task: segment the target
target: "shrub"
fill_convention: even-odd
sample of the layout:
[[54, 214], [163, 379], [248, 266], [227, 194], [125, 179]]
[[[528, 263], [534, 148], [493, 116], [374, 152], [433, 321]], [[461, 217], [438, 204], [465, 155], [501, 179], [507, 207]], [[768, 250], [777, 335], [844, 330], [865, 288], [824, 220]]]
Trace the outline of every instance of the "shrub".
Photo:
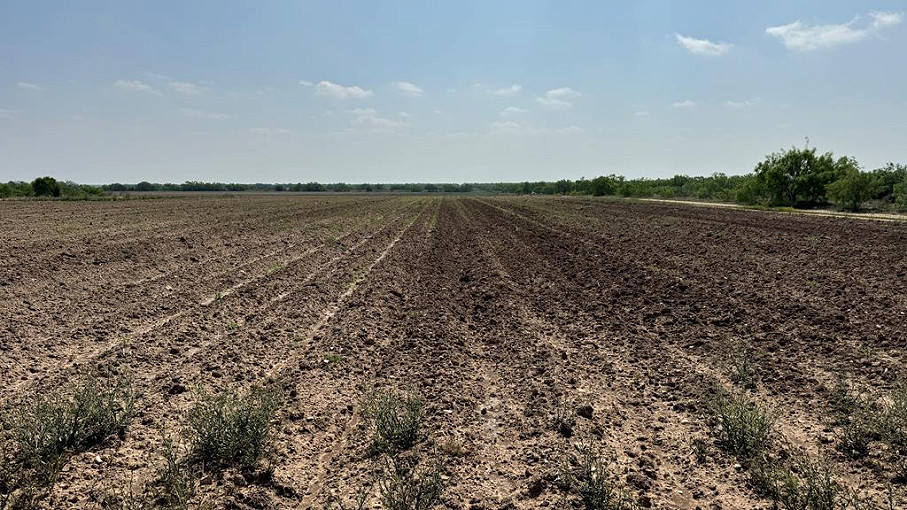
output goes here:
[[270, 455], [269, 446], [271, 422], [274, 413], [279, 406], [279, 394], [277, 390], [254, 387], [247, 393], [227, 392], [214, 396], [203, 392], [194, 407], [189, 411], [187, 419], [190, 444], [189, 460], [194, 464], [201, 465], [203, 469], [222, 469], [228, 467], [236, 467], [246, 470], [256, 469], [259, 462]]
[[774, 422], [774, 417], [760, 405], [743, 396], [735, 396], [721, 390], [711, 403], [712, 412], [717, 420], [717, 425], [714, 430], [718, 446], [730, 453], [738, 457], [741, 461], [748, 462], [761, 456], [769, 448]]
[[415, 445], [420, 439], [422, 422], [424, 415], [423, 409], [424, 403], [420, 397], [410, 392], [403, 393], [390, 389], [377, 390], [373, 389], [366, 394], [362, 401], [363, 416], [374, 426], [373, 451], [383, 453], [394, 454], [408, 449]]

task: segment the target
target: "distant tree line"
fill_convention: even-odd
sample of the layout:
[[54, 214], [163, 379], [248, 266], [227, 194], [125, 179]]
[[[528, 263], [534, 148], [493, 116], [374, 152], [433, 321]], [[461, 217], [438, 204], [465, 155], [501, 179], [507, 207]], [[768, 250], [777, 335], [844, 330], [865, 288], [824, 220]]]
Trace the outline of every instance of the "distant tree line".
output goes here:
[[74, 199], [101, 196], [106, 194], [101, 187], [79, 184], [69, 181], [58, 181], [54, 178], [45, 176], [37, 178], [31, 182], [18, 181], [0, 182], [0, 198], [19, 197], [45, 197]]
[[794, 148], [767, 155], [750, 174], [739, 175], [713, 174], [709, 176], [676, 175], [670, 178], [648, 179], [630, 179], [614, 174], [587, 179], [509, 183], [461, 183], [352, 184], [342, 183], [324, 184], [316, 182], [272, 184], [261, 183], [251, 184], [190, 181], [181, 184], [140, 182], [135, 184], [114, 183], [97, 187], [57, 181], [51, 177], [41, 177], [29, 183], [17, 182], [0, 183], [0, 197], [39, 196], [86, 198], [109, 192], [167, 192], [171, 191], [232, 192], [260, 191], [275, 192], [428, 192], [461, 193], [475, 192], [556, 195], [578, 195], [700, 199], [757, 205], [803, 207], [818, 207], [833, 204], [855, 212], [871, 199], [881, 206], [907, 210], [907, 165], [890, 163], [879, 169], [864, 172], [855, 159], [850, 157], [835, 157], [832, 153], [818, 154], [815, 148]]

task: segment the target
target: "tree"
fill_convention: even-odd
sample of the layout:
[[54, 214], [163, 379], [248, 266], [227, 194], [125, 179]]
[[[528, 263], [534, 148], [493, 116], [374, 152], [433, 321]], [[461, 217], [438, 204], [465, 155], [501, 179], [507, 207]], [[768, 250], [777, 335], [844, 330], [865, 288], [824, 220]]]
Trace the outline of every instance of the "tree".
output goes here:
[[61, 194], [61, 188], [58, 182], [52, 177], [46, 176], [37, 178], [31, 183], [32, 191], [35, 196], [48, 196], [59, 197]]
[[833, 201], [852, 211], [858, 211], [864, 202], [872, 197], [875, 187], [875, 183], [872, 174], [862, 172], [857, 169], [851, 169], [840, 178], [827, 186], [827, 196]]
[[790, 150], [771, 154], [756, 166], [755, 172], [758, 180], [770, 197], [772, 203], [794, 206], [802, 203], [817, 204], [826, 202], [825, 192], [827, 185], [835, 181], [842, 173], [856, 163], [850, 158], [841, 158], [836, 162], [830, 152], [817, 157], [815, 148], [791, 148]]
[[907, 177], [905, 180], [893, 186], [893, 191], [895, 203], [899, 208], [903, 210], [907, 210]]

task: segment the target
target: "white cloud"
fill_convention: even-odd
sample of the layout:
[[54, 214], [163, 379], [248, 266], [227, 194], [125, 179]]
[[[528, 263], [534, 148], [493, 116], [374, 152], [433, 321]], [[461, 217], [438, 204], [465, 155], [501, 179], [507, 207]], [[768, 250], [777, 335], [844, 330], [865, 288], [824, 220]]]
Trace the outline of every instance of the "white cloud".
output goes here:
[[161, 92], [147, 84], [137, 80], [118, 80], [114, 83], [114, 87], [123, 90], [135, 91], [147, 93], [158, 96], [163, 96]]
[[522, 114], [528, 112], [527, 109], [511, 106], [509, 106], [500, 112], [500, 116], [504, 117], [508, 117]]
[[536, 98], [536, 101], [544, 106], [556, 108], [568, 108], [572, 106], [572, 103], [566, 99], [580, 96], [580, 93], [568, 87], [562, 87], [560, 88], [552, 89], [547, 91], [544, 96]]
[[403, 81], [398, 81], [393, 83], [394, 88], [398, 91], [413, 97], [420, 96], [424, 94], [424, 90], [412, 83]]
[[195, 96], [200, 95], [210, 89], [191, 83], [174, 81], [168, 84], [171, 89], [176, 92], [182, 94]]
[[733, 44], [722, 42], [713, 42], [707, 39], [697, 39], [692, 37], [684, 36], [680, 34], [675, 34], [676, 41], [680, 44], [690, 53], [694, 55], [707, 56], [719, 56], [727, 54], [733, 48]]
[[859, 42], [878, 30], [900, 23], [903, 17], [903, 13], [890, 13], [873, 11], [868, 14], [872, 20], [870, 24], [862, 27], [856, 25], [861, 18], [858, 17], [847, 23], [839, 24], [815, 25], [811, 26], [801, 23], [799, 20], [789, 24], [766, 28], [767, 34], [782, 41], [787, 48], [792, 50], [806, 52]]
[[402, 111], [398, 113], [398, 116], [402, 118], [410, 118], [413, 116], [407, 112], [403, 111]]
[[494, 95], [501, 96], [511, 96], [518, 93], [522, 90], [522, 85], [514, 84], [508, 87], [498, 89], [494, 91]]
[[315, 86], [315, 94], [331, 97], [338, 99], [361, 99], [370, 97], [374, 95], [373, 90], [365, 90], [357, 86], [351, 86], [347, 87], [327, 81], [320, 81]]
[[392, 132], [410, 125], [404, 121], [397, 121], [381, 117], [377, 113], [374, 109], [366, 109], [358, 114], [351, 124], [356, 127], [364, 129], [373, 132]]
[[696, 107], [696, 103], [690, 100], [686, 100], [672, 103], [672, 107], [676, 109], [688, 109]]
[[146, 72], [145, 75], [150, 78], [157, 80], [164, 81], [174, 81], [171, 77], [157, 73], [150, 72]]
[[211, 112], [189, 108], [184, 108], [179, 110], [185, 117], [197, 119], [212, 120], [226, 120], [230, 118], [228, 114], [217, 112]]
[[740, 101], [729, 100], [725, 101], [724, 105], [728, 108], [733, 109], [740, 109], [749, 107], [753, 106], [757, 103], [757, 99], [748, 99]]
[[635, 111], [633, 115], [637, 117], [646, 117], [650, 115], [650, 112], [646, 111]]
[[580, 134], [585, 131], [578, 126], [573, 125], [561, 128], [551, 129], [544, 125], [540, 126], [508, 120], [508, 121], [495, 122], [491, 124], [490, 134], [495, 135], [536, 135], [559, 134]]
[[357, 116], [372, 115], [372, 116], [377, 115], [377, 111], [373, 108], [358, 108], [350, 110], [345, 110], [346, 113], [352, 114]]
[[903, 18], [903, 13], [892, 13], [873, 11], [868, 14], [873, 18], [872, 24], [873, 28], [878, 29], [889, 26], [895, 25], [901, 22]]
[[257, 127], [249, 130], [250, 133], [258, 135], [269, 136], [280, 136], [291, 135], [295, 133], [291, 130], [282, 128], [277, 128]]
[[23, 89], [35, 91], [39, 91], [42, 90], [42, 87], [38, 85], [33, 83], [23, 82], [19, 82], [16, 84], [18, 88]]
[[311, 81], [304, 80], [300, 80], [298, 83], [298, 84], [303, 86], [310, 87], [314, 85]]

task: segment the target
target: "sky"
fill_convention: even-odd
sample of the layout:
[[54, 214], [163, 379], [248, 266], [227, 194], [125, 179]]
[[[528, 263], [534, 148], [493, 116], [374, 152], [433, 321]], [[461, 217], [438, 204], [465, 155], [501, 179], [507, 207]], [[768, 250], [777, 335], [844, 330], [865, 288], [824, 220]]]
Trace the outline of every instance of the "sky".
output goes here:
[[907, 162], [907, 1], [538, 1], [266, 1], [0, 0], [0, 180], [30, 180], [42, 174], [83, 183], [216, 181], [229, 182], [482, 182], [571, 179], [614, 173], [635, 177], [748, 173], [767, 153], [804, 144], [856, 158], [868, 170], [890, 161]]

